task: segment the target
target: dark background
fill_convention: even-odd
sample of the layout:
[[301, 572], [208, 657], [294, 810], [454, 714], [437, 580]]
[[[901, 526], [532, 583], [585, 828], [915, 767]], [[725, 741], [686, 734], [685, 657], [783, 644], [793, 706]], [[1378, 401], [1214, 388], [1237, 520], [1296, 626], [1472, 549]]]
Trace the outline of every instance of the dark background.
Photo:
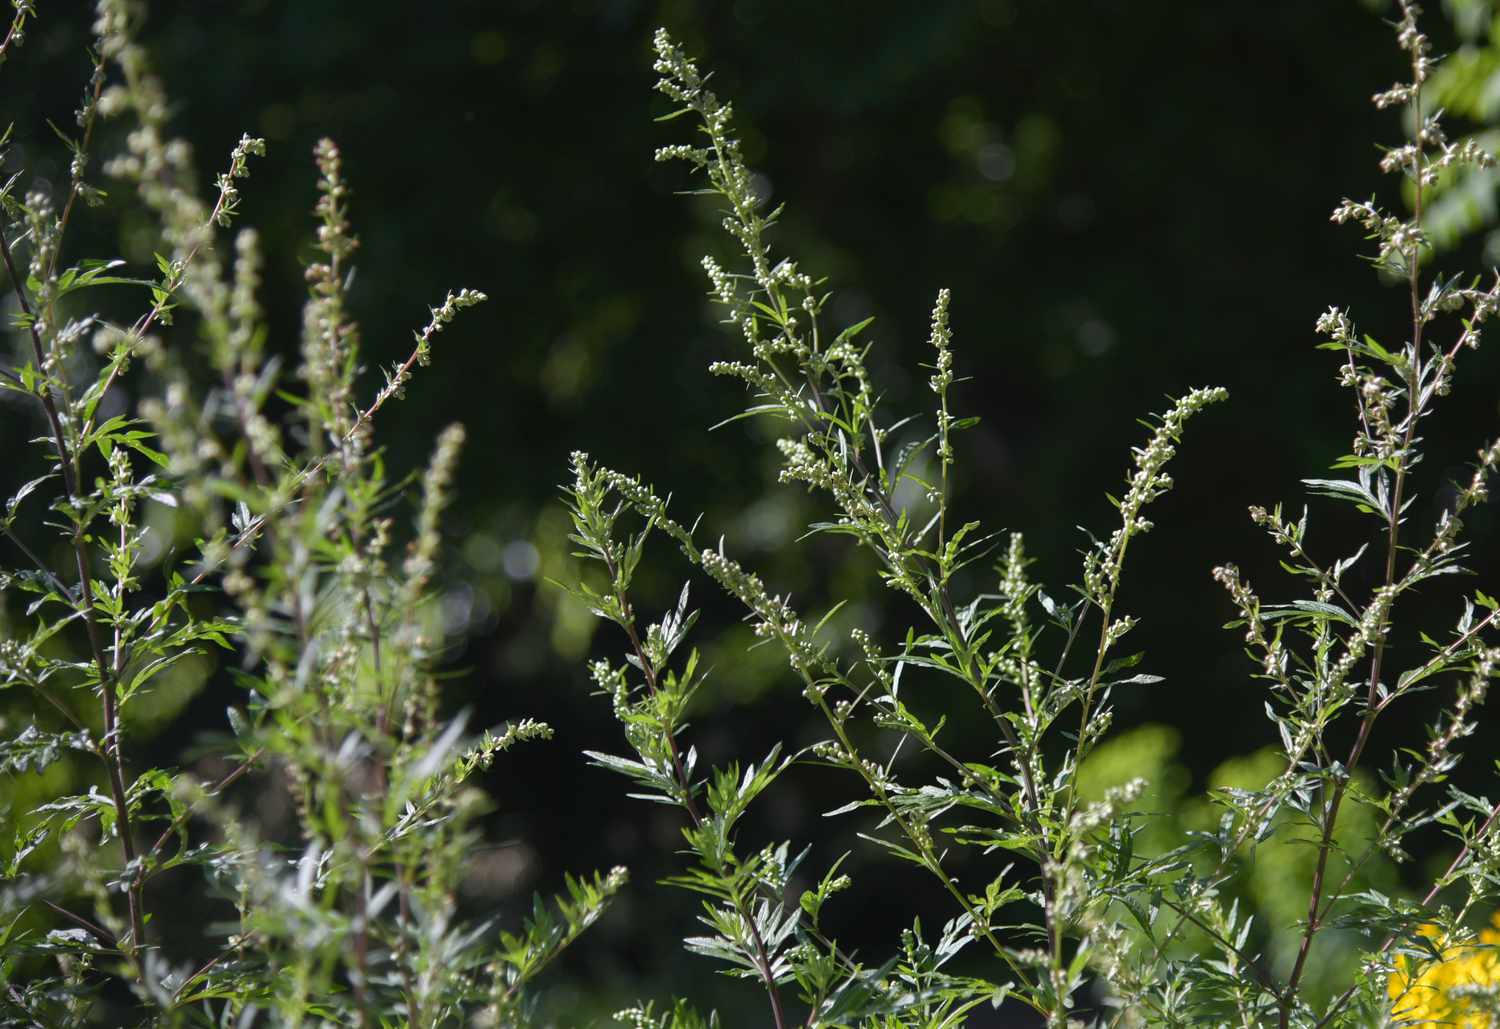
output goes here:
[[[938, 287], [952, 288], [959, 411], [983, 422], [959, 440], [958, 511], [995, 529], [1022, 529], [1055, 595], [1077, 578], [1078, 524], [1107, 534], [1139, 419], [1195, 385], [1227, 385], [1233, 398], [1192, 424], [1152, 534], [1133, 550], [1122, 607], [1143, 619], [1134, 641], [1165, 685], [1120, 699], [1119, 724], [1172, 723], [1194, 776], [1275, 740], [1211, 567], [1233, 559], [1271, 600], [1293, 595], [1271, 544], [1244, 517], [1248, 503], [1301, 505], [1298, 478], [1323, 475], [1353, 435], [1352, 398], [1335, 383], [1338, 356], [1313, 350], [1315, 317], [1336, 304], [1390, 348], [1405, 340], [1407, 298], [1364, 264], [1359, 230], [1330, 225], [1327, 213], [1345, 195], [1400, 202], [1374, 144], [1401, 139], [1398, 116], [1374, 112], [1367, 97], [1405, 75], [1380, 3], [973, 2], [830, 4], [619, 0], [396, 3], [246, 2], [154, 3], [145, 35], [177, 104], [173, 127], [193, 143], [205, 189], [243, 130], [269, 141], [243, 188], [242, 220], [264, 234], [273, 347], [295, 351], [314, 196], [313, 141], [326, 134], [342, 145], [361, 245], [354, 297], [371, 367], [397, 359], [447, 288], [478, 287], [492, 298], [438, 338], [434, 363], [380, 419], [379, 434], [398, 469], [419, 465], [440, 426], [456, 418], [469, 428], [450, 549], [451, 699], [485, 725], [528, 714], [552, 723], [558, 737], [495, 768], [494, 849], [477, 854], [472, 907], [513, 918], [533, 889], [558, 889], [563, 871], [629, 864], [635, 884], [554, 978], [555, 1001], [579, 1023], [635, 997], [687, 993], [737, 1026], [763, 1023], [760, 994], [681, 951], [697, 902], [653, 884], [676, 868], [677, 820], [670, 811], [624, 799], [625, 782], [585, 765], [580, 750], [623, 748], [605, 700], [591, 696], [583, 660], [621, 647], [544, 580], [572, 575], [556, 489], [578, 447], [671, 493], [679, 518], [693, 519], [810, 613], [852, 594], [862, 621], [890, 644], [912, 617], [874, 585], [870, 562], [837, 543], [793, 544], [821, 501], [775, 485], [770, 427], [746, 422], [706, 433], [745, 402], [741, 390], [704, 369], [737, 346], [705, 302], [701, 254], [728, 254], [712, 203], [672, 195], [694, 185], [683, 166], [653, 164], [655, 146], [688, 140], [688, 122], [652, 123], [670, 107], [651, 90], [650, 32], [667, 25], [734, 101], [748, 156], [787, 210], [775, 243], [836, 291], [833, 313], [844, 324], [875, 314], [873, 364], [891, 416], [928, 409], [926, 323]], [[814, 876], [848, 848], [857, 890], [828, 909], [844, 939], [878, 961], [897, 926], [945, 919], [941, 898], [855, 840], [856, 820], [818, 817], [852, 796], [849, 782], [800, 768], [753, 813], [743, 840], [811, 840]], [[754, 650], [734, 611], [701, 582], [699, 643], [716, 669], [691, 736], [707, 761], [757, 760], [777, 738], [802, 746], [819, 735], [781, 658]], [[66, 124], [85, 75], [86, 19], [51, 4], [0, 79], [21, 165], [62, 178], [63, 157], [40, 117]], [[1431, 525], [1435, 484], [1457, 476], [1496, 426], [1499, 368], [1493, 351], [1463, 356], [1456, 390], [1430, 428], [1415, 525]], [[156, 747], [163, 761], [185, 734], [221, 727], [228, 688], [212, 675]], [[72, 246], [150, 264], [137, 230], [106, 212]], [[642, 577], [647, 608], [673, 599], [687, 569], [664, 547]], [[1311, 542], [1326, 555], [1344, 554], [1354, 522], [1315, 506]], [[1494, 517], [1471, 518], [1480, 569], [1497, 567]], [[1437, 636], [1457, 615], [1451, 596], [1433, 591], [1423, 625]], [[32, 413], [4, 406], [0, 432], [21, 440]], [[1475, 253], [1442, 255], [1442, 268], [1478, 268]]]

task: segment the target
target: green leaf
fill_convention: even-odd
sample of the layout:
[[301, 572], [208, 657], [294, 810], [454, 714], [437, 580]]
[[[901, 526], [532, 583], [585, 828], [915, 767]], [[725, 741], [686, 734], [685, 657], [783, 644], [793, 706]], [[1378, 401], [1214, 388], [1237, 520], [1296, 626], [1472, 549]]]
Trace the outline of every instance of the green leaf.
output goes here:
[[169, 468], [170, 462], [167, 455], [144, 444], [139, 439], [127, 438], [121, 438], [120, 442], [146, 457], [163, 469]]
[[13, 515], [21, 502], [34, 491], [41, 484], [54, 476], [56, 472], [50, 472], [24, 483], [6, 502], [6, 512], [8, 516]]
[[71, 733], [46, 732], [31, 723], [14, 736], [0, 741], [0, 773], [39, 773], [58, 760], [68, 750], [93, 753], [93, 744], [87, 732], [82, 730]]
[[1313, 479], [1302, 479], [1302, 483], [1316, 494], [1327, 496], [1353, 503], [1364, 511], [1377, 514], [1382, 514], [1380, 501], [1362, 483], [1345, 480]]
[[1302, 612], [1331, 618], [1351, 626], [1358, 626], [1359, 622], [1353, 615], [1336, 605], [1329, 603], [1303, 599], [1299, 599], [1286, 606], [1270, 606], [1264, 609], [1268, 612], [1273, 612], [1290, 608]]
[[874, 316], [870, 316], [852, 325], [847, 327], [838, 334], [836, 338], [836, 342], [845, 342], [853, 339], [861, 333], [876, 320]]

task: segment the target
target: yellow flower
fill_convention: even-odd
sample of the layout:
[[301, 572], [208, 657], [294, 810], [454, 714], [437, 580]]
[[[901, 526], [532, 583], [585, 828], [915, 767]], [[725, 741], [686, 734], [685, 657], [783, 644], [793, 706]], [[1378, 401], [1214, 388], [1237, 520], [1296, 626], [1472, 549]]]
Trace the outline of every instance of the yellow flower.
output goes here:
[[[1495, 995], [1500, 993], [1500, 948], [1500, 911], [1491, 919], [1495, 928], [1482, 930], [1479, 935], [1479, 946], [1473, 944], [1443, 947], [1441, 961], [1425, 963], [1420, 974], [1412, 979], [1409, 958], [1400, 957], [1388, 983], [1388, 994], [1393, 1002], [1392, 1017], [1404, 1023], [1420, 1025], [1439, 1023], [1466, 1029], [1500, 1029], [1500, 1021], [1491, 1013], [1495, 1008]], [[1429, 939], [1437, 939], [1438, 929], [1426, 925], [1420, 932]], [[1469, 994], [1476, 989], [1489, 992], [1489, 996], [1478, 1002]]]

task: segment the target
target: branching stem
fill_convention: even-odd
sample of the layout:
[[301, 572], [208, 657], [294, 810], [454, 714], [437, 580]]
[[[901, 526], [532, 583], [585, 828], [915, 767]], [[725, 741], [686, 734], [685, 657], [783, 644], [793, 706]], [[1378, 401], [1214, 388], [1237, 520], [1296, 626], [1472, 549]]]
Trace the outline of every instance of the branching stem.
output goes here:
[[[28, 326], [39, 383], [35, 393], [48, 421], [64, 487], [64, 496], [73, 522], [72, 547], [78, 578], [75, 605], [82, 616], [99, 683], [102, 706], [103, 737], [99, 754], [106, 767], [112, 801], [126, 865], [133, 866], [137, 859], [125, 783], [117, 704], [118, 677], [105, 655], [105, 648], [93, 603], [93, 588], [81, 501], [77, 488], [77, 471], [46, 371], [46, 352], [5, 232], [0, 231], [0, 253]], [[146, 945], [145, 924], [141, 886], [136, 876], [126, 890], [131, 934], [129, 953], [135, 956]], [[144, 976], [144, 964], [136, 957], [137, 972]]]

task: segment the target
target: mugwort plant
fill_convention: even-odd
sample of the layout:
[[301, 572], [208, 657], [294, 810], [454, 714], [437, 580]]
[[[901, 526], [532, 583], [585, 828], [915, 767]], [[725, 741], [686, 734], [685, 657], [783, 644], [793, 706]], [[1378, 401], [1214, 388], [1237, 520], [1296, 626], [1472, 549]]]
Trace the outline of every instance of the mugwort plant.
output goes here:
[[[0, 254], [9, 306], [0, 386], [35, 412], [38, 475], [14, 488], [0, 516], [6, 556], [0, 577], [8, 601], [0, 615], [0, 822], [13, 838], [0, 847], [0, 1024], [21, 1026], [520, 1025], [532, 1016], [531, 980], [593, 922], [626, 879], [623, 869], [566, 880], [566, 892], [510, 930], [461, 917], [456, 898], [487, 802], [474, 774], [511, 746], [551, 736], [548, 726], [527, 718], [477, 734], [442, 701], [437, 675], [442, 637], [430, 600], [463, 432], [456, 424], [437, 437], [410, 527], [390, 513], [408, 483], [389, 472], [374, 434], [377, 420], [430, 360], [438, 334], [486, 296], [469, 288], [448, 293], [373, 393], [361, 385], [361, 337], [346, 294], [356, 251], [341, 153], [329, 139], [317, 144], [316, 253], [307, 267], [300, 347], [274, 348], [258, 298], [264, 258], [254, 229], [236, 228], [241, 186], [265, 142], [243, 136], [205, 197], [188, 143], [169, 135], [170, 96], [136, 37], [144, 12], [133, 0], [99, 0], [90, 74], [72, 137], [70, 180], [59, 190], [10, 168], [0, 191]], [[228, 698], [228, 726], [200, 774], [145, 761], [140, 741], [154, 712], [173, 710], [209, 675]], [[74, 254], [71, 230], [98, 207], [110, 214], [127, 204], [149, 216], [158, 250], [153, 269]], [[34, 4], [17, 5], [0, 57], [23, 42]], [[108, 121], [124, 126], [121, 150], [97, 152]], [[104, 286], [125, 287], [132, 306], [104, 300]], [[182, 893], [192, 897], [193, 932], [181, 928]]]
[[[1426, 487], [1422, 430], [1500, 303], [1500, 283], [1425, 273], [1424, 197], [1448, 168], [1494, 164], [1474, 142], [1450, 142], [1422, 90], [1435, 64], [1414, 3], [1401, 0], [1395, 32], [1410, 74], [1373, 101], [1404, 113], [1409, 134], [1379, 162], [1411, 191], [1411, 213], [1345, 199], [1332, 217], [1365, 229], [1379, 273], [1404, 281], [1410, 314], [1404, 342], [1383, 344], [1357, 330], [1350, 312], [1331, 307], [1316, 324], [1354, 401], [1352, 451], [1333, 462], [1337, 477], [1304, 480], [1315, 499], [1353, 507], [1370, 531], [1352, 550], [1313, 546], [1308, 519], [1276, 505], [1251, 509], [1303, 596], [1272, 604], [1229, 562], [1211, 572], [1230, 597], [1279, 750], [1276, 773], [1257, 786], [1215, 791], [1216, 820], [1156, 852], [1135, 845], [1150, 817], [1132, 805], [1147, 784], [1137, 778], [1088, 797], [1079, 776], [1110, 732], [1115, 693], [1154, 681], [1120, 645], [1137, 622], [1117, 601], [1133, 540], [1152, 529], [1147, 508], [1174, 485], [1167, 469], [1193, 417], [1228, 398], [1222, 388], [1196, 388], [1171, 403], [1130, 456], [1116, 524], [1089, 540], [1077, 582], [1062, 592], [1033, 581], [1022, 534], [994, 535], [952, 508], [951, 475], [969, 419], [951, 408], [955, 363], [948, 291], [939, 291], [930, 322], [932, 413], [920, 420], [892, 418], [868, 367], [867, 323], [832, 325], [825, 284], [770, 243], [781, 208], [766, 209], [735, 133], [732, 110], [665, 30], [654, 39], [659, 91], [698, 129], [696, 140], [662, 147], [657, 159], [684, 161], [721, 206], [723, 228], [739, 252], [732, 266], [704, 258], [710, 291], [740, 347], [709, 370], [742, 381], [752, 398], [744, 414], [776, 423], [780, 483], [813, 492], [828, 514], [808, 529], [866, 550], [911, 618], [904, 632], [830, 631], [836, 610], [806, 612], [734, 556], [734, 546], [676, 518], [653, 486], [575, 453], [566, 496], [579, 553], [588, 566], [571, 590], [619, 633], [624, 655], [594, 660], [588, 671], [622, 726], [626, 753], [588, 756], [631, 781], [635, 796], [680, 810], [686, 865], [669, 883], [702, 896], [701, 927], [685, 946], [759, 988], [774, 1026], [957, 1026], [983, 1005], [1027, 1008], [1045, 1025], [1323, 1027], [1424, 1024], [1430, 1011], [1493, 1011], [1500, 985], [1433, 973], [1455, 954], [1475, 966], [1473, 916], [1493, 906], [1500, 883], [1500, 806], [1447, 784], [1500, 666], [1500, 600], [1478, 587], [1446, 630], [1420, 627], [1421, 655], [1390, 647], [1408, 596], [1432, 578], [1463, 571], [1465, 514], [1487, 500], [1500, 442], [1485, 442], [1433, 525], [1417, 522], [1412, 501]], [[686, 585], [677, 604], [654, 619], [631, 600], [634, 575], [658, 538], [742, 607], [757, 637], [785, 654], [786, 674], [826, 726], [823, 741], [793, 753], [781, 744], [744, 762], [703, 769], [687, 728], [688, 709], [709, 679], [689, 639], [697, 618]], [[825, 913], [850, 881], [834, 860], [791, 889], [810, 853], [788, 841], [746, 846], [737, 831], [746, 812], [797, 761], [852, 776], [860, 798], [838, 812], [866, 816], [859, 838], [932, 877], [951, 903], [940, 922], [928, 910], [880, 957], [857, 956], [841, 945]], [[1297, 922], [1262, 928], [1235, 892], [1261, 856], [1290, 836], [1311, 867]], [[1377, 890], [1365, 874], [1374, 862], [1407, 860], [1407, 837], [1434, 824], [1452, 837], [1452, 861], [1423, 895]], [[988, 751], [960, 752], [943, 722], [921, 718], [913, 692], [941, 683], [966, 696], [992, 734]], [[1368, 748], [1374, 729], [1423, 691], [1447, 697], [1439, 720], [1379, 763]], [[680, 999], [664, 1010], [642, 1005], [617, 1016], [633, 1028], [711, 1025]], [[899, 754], [923, 752], [938, 773], [919, 779]], [[952, 856], [961, 847], [983, 852], [961, 878]], [[1349, 833], [1353, 810], [1372, 831]]]

